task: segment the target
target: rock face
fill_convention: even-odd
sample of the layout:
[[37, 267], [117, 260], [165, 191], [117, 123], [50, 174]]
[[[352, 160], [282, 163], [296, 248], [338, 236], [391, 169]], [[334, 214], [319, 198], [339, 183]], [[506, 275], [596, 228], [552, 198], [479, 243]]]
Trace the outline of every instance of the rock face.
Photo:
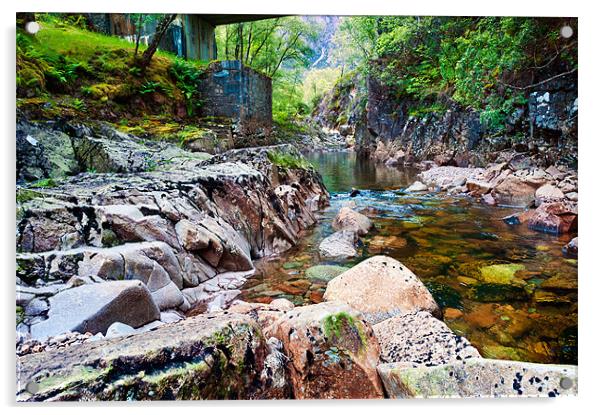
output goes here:
[[283, 350], [290, 360], [288, 364], [295, 399], [352, 399], [383, 398], [383, 393], [381, 383], [375, 369], [379, 359], [379, 348], [371, 327], [362, 319], [361, 314], [343, 303], [326, 302], [309, 306], [299, 307], [287, 312], [283, 317], [274, 323], [271, 335], [283, 342]]
[[469, 359], [469, 360], [431, 367], [406, 363], [379, 364], [378, 369], [388, 396], [392, 398], [444, 398], [467, 397], [551, 397], [566, 395], [575, 395], [577, 391], [577, 366], [539, 364], [501, 360], [479, 359]]
[[354, 231], [345, 230], [336, 232], [323, 240], [319, 246], [319, 252], [321, 257], [325, 259], [331, 259], [340, 260], [354, 257], [358, 255], [355, 246], [357, 239], [357, 235]]
[[335, 231], [351, 231], [361, 236], [366, 235], [373, 225], [370, 219], [361, 213], [355, 211], [348, 207], [342, 207], [333, 221], [332, 226]]
[[[17, 401], [102, 400], [251, 399], [270, 396], [283, 398], [287, 396], [272, 395], [270, 387], [261, 377], [270, 351], [256, 323], [248, 317], [238, 314], [217, 313], [190, 318], [176, 324], [165, 325], [151, 332], [128, 337], [121, 337], [73, 346], [61, 351], [53, 351], [31, 354], [17, 359]], [[35, 388], [26, 388], [29, 382], [34, 382]]]
[[83, 333], [89, 332], [93, 334], [100, 332], [106, 334], [107, 329], [115, 322], [127, 324], [133, 327], [138, 327], [160, 318], [159, 310], [146, 286], [141, 281], [112, 281], [103, 283], [89, 284], [63, 291], [49, 298], [49, 305], [48, 318], [31, 326], [31, 333], [33, 338], [40, 339], [71, 331]]
[[381, 349], [381, 360], [388, 363], [399, 362], [411, 362], [419, 364], [438, 365], [455, 362], [472, 358], [479, 358], [480, 354], [466, 339], [453, 333], [444, 323], [426, 312], [420, 311], [390, 318], [374, 325], [373, 329]]
[[424, 284], [404, 265], [392, 258], [384, 256], [374, 256], [364, 261], [330, 281], [323, 297], [328, 301], [341, 301], [362, 312], [366, 320], [374, 324], [396, 315], [419, 311], [426, 311], [438, 317], [440, 316], [440, 309]]
[[[290, 146], [233, 150], [210, 159], [162, 144], [155, 148], [145, 142], [112, 130], [93, 140], [103, 140], [102, 149], [85, 153], [97, 162], [105, 157], [108, 164], [117, 163], [122, 167], [105, 170], [126, 172], [97, 174], [83, 173], [71, 178], [56, 180], [57, 186], [28, 190], [19, 198], [17, 224], [17, 279], [20, 305], [25, 311], [20, 330], [26, 338], [30, 327], [40, 324], [58, 302], [51, 299], [57, 292], [74, 288], [67, 282], [75, 276], [83, 280], [138, 280], [145, 284], [160, 311], [176, 309], [184, 312], [198, 303], [222, 310], [238, 293], [247, 276], [253, 272], [253, 259], [283, 252], [297, 243], [300, 232], [316, 222], [314, 212], [327, 204], [328, 195], [318, 174], [311, 167], [306, 167], [300, 154]], [[279, 166], [271, 161], [276, 153], [300, 161], [294, 166]], [[126, 164], [140, 159], [138, 150], [151, 153], [150, 166]], [[74, 154], [80, 164], [89, 163], [78, 149]], [[84, 129], [75, 139], [90, 141], [88, 131]], [[93, 293], [87, 287], [80, 292]]]

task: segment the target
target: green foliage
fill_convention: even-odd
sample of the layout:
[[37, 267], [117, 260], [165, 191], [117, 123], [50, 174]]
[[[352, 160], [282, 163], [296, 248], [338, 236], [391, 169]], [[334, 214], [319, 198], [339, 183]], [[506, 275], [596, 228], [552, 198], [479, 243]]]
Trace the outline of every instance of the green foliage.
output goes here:
[[46, 179], [41, 179], [37, 181], [30, 185], [30, 187], [35, 188], [52, 188], [57, 186], [56, 182], [51, 178], [44, 178]]
[[269, 151], [267, 154], [270, 161], [275, 165], [281, 168], [286, 169], [313, 169], [312, 165], [302, 156], [285, 152], [279, 151]]
[[330, 338], [340, 338], [345, 328], [350, 328], [357, 332], [361, 342], [361, 348], [363, 349], [367, 344], [366, 336], [361, 326], [356, 321], [354, 317], [345, 312], [341, 312], [327, 316], [322, 322], [325, 335]]
[[[463, 106], [481, 111], [481, 118], [486, 128], [494, 132], [503, 129], [508, 117], [526, 101], [526, 91], [509, 85], [526, 83], [524, 75], [528, 76], [527, 80], [546, 76], [552, 63], [558, 68], [575, 68], [577, 60], [576, 41], [561, 38], [558, 33], [562, 21], [549, 18], [497, 17], [470, 18], [446, 17], [368, 16], [347, 18], [339, 30], [347, 33], [345, 38], [353, 43], [365, 55], [359, 61], [371, 74], [389, 88], [393, 96], [410, 98], [421, 104], [412, 112], [418, 116], [438, 102], [447, 102], [452, 99]], [[348, 62], [357, 64], [358, 58], [347, 57]]]
[[173, 63], [169, 70], [170, 73], [176, 81], [176, 85], [181, 91], [184, 96], [186, 102], [187, 114], [191, 117], [202, 105], [202, 98], [199, 92], [199, 82], [202, 72], [201, 68], [195, 64], [178, 58]]
[[303, 100], [306, 105], [311, 108], [316, 107], [324, 94], [332, 89], [340, 77], [342, 72], [337, 68], [325, 67], [327, 68], [318, 68], [309, 70], [306, 74], [302, 84], [303, 96]]
[[160, 82], [154, 81], [145, 81], [141, 86], [139, 90], [139, 93], [143, 95], [150, 93], [159, 92], [164, 90], [164, 88], [161, 84]]

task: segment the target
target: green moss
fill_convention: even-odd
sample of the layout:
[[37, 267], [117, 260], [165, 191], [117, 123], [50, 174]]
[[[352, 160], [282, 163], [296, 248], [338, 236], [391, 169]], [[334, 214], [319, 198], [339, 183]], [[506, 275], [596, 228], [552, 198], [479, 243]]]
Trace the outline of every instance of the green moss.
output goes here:
[[312, 281], [316, 281], [327, 282], [341, 274], [350, 268], [340, 266], [330, 265], [316, 265], [305, 270], [305, 276]]
[[46, 179], [41, 179], [37, 181], [30, 185], [30, 187], [35, 188], [52, 188], [57, 186], [57, 184], [54, 179], [50, 178], [44, 178]]
[[282, 268], [286, 270], [302, 268], [303, 264], [302, 262], [294, 261], [290, 261], [292, 262], [287, 262], [282, 265]]
[[44, 196], [41, 193], [27, 189], [19, 188], [16, 192], [16, 200], [17, 204], [22, 204], [35, 199], [39, 197]]
[[323, 319], [322, 326], [326, 337], [338, 340], [342, 340], [342, 343], [346, 343], [344, 338], [342, 338], [345, 334], [346, 329], [350, 329], [358, 335], [360, 342], [360, 350], [363, 350], [367, 344], [367, 339], [362, 326], [354, 317], [345, 312], [340, 312], [335, 314], [330, 315]]
[[487, 266], [481, 268], [481, 280], [486, 283], [499, 284], [504, 285], [508, 284], [525, 285], [524, 281], [515, 279], [515, 273], [526, 268], [521, 264], [510, 264], [499, 264]]
[[25, 315], [25, 313], [23, 307], [19, 306], [16, 306], [16, 324], [17, 326], [24, 321]]
[[302, 156], [279, 151], [269, 151], [267, 154], [270, 161], [277, 166], [286, 169], [313, 169], [312, 165]]

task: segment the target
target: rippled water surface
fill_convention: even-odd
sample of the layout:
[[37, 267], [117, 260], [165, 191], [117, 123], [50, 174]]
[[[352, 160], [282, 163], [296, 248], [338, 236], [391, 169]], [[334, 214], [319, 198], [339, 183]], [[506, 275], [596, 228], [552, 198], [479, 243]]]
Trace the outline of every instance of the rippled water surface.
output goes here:
[[[416, 170], [376, 166], [369, 161], [356, 158], [354, 153], [308, 153], [308, 158], [321, 174], [331, 195], [331, 205], [320, 213], [318, 224], [304, 235], [301, 243], [280, 258], [266, 258], [256, 262], [257, 273], [246, 282], [241, 297], [248, 301], [268, 302], [273, 298], [286, 297], [298, 305], [321, 302], [326, 282], [310, 279], [305, 270], [317, 264], [351, 266], [372, 255], [385, 254], [400, 260], [425, 283], [445, 313], [445, 322], [457, 333], [467, 337], [480, 351], [484, 357], [551, 363], [577, 363], [577, 260], [563, 258], [561, 249], [574, 235], [558, 237], [532, 231], [523, 225], [511, 227], [499, 219], [517, 210], [484, 206], [466, 198], [451, 197], [441, 194], [406, 194], [402, 190], [415, 180]], [[339, 263], [319, 260], [318, 247], [321, 240], [332, 233], [331, 222], [343, 203], [353, 199], [357, 209], [371, 218], [376, 226], [362, 241], [359, 258]], [[361, 190], [360, 196], [350, 199], [349, 190], [353, 187]]]

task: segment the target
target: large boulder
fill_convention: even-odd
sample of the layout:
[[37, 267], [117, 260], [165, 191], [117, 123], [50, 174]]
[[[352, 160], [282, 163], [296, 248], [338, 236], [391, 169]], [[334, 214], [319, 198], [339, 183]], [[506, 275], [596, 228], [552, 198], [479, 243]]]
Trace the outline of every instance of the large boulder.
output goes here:
[[227, 399], [286, 398], [290, 395], [275, 393], [271, 385], [278, 386], [282, 383], [272, 377], [271, 369], [264, 366], [264, 362], [269, 362], [272, 368], [275, 360], [257, 325], [251, 318], [238, 314], [217, 313], [188, 318], [176, 324], [164, 325], [151, 332], [86, 343], [60, 350], [31, 354], [17, 359], [17, 401], [107, 400], [168, 400]]
[[539, 206], [527, 222], [530, 229], [553, 234], [562, 234], [577, 231], [577, 214], [571, 209], [562, 203], [558, 202], [554, 203], [545, 203]]
[[510, 175], [494, 187], [492, 191], [492, 194], [498, 205], [516, 207], [527, 207], [532, 205], [535, 200], [535, 192], [538, 186], [528, 181], [514, 175]]
[[355, 232], [346, 230], [336, 232], [323, 240], [319, 246], [319, 252], [321, 257], [325, 259], [331, 259], [340, 260], [357, 256], [357, 252], [355, 246], [357, 239], [357, 235]]
[[473, 358], [479, 358], [480, 354], [464, 337], [456, 335], [448, 328], [446, 324], [424, 311], [396, 316], [383, 321], [373, 326], [374, 333], [378, 340], [381, 350], [381, 360], [388, 363], [399, 362], [411, 362], [420, 364], [437, 365]]
[[348, 207], [342, 207], [334, 219], [332, 225], [333, 229], [337, 231], [341, 231], [343, 230], [355, 232], [359, 235], [366, 235], [373, 225], [370, 219], [361, 213], [355, 211]]
[[553, 185], [548, 183], [538, 188], [535, 193], [535, 201], [536, 207], [544, 203], [548, 203], [562, 201], [565, 197], [564, 193], [557, 187]]
[[471, 359], [438, 366], [428, 366], [409, 363], [392, 363], [379, 365], [378, 370], [389, 398], [433, 398], [482, 397], [486, 398], [497, 397], [551, 397], [577, 394], [577, 366], [541, 364], [502, 360], [478, 359]]
[[296, 308], [288, 312], [273, 324], [270, 334], [282, 342], [284, 352], [290, 359], [288, 365], [295, 399], [344, 399], [383, 398], [383, 393], [381, 384], [375, 368], [379, 360], [379, 348], [371, 327], [362, 318], [360, 313], [343, 303], [326, 302], [318, 304]]
[[84, 333], [89, 332], [93, 334], [101, 332], [104, 334], [113, 323], [120, 322], [136, 328], [152, 321], [160, 319], [160, 312], [148, 289], [141, 281], [112, 281], [108, 282], [88, 284], [62, 291], [49, 298], [50, 306], [47, 319], [31, 326], [31, 336], [36, 339], [41, 339], [63, 333], [73, 331]]
[[323, 297], [328, 301], [342, 301], [361, 311], [369, 322], [374, 324], [399, 314], [404, 314], [419, 311], [426, 311], [438, 317], [441, 315], [439, 307], [426, 287], [414, 273], [397, 260], [384, 256], [374, 256], [364, 261], [330, 281]]

